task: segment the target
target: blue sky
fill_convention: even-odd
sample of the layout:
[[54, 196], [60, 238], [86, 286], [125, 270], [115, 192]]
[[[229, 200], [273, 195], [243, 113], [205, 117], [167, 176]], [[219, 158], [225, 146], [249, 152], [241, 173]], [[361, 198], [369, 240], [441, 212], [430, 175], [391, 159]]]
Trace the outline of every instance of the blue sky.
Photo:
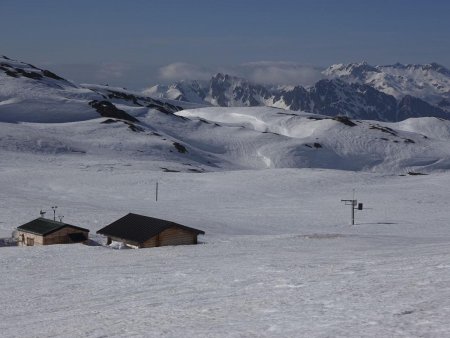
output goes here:
[[156, 83], [176, 79], [176, 73], [201, 77], [218, 70], [239, 71], [241, 65], [249, 62], [270, 61], [274, 63], [323, 66], [331, 64], [365, 60], [371, 64], [410, 63], [426, 63], [434, 61], [450, 67], [450, 2], [442, 0], [427, 1], [407, 0], [314, 0], [308, 1], [226, 0], [184, 0], [147, 1], [141, 0], [116, 1], [54, 0], [27, 1], [19, 0], [0, 0], [1, 54], [51, 69], [78, 82], [103, 82], [137, 88]]

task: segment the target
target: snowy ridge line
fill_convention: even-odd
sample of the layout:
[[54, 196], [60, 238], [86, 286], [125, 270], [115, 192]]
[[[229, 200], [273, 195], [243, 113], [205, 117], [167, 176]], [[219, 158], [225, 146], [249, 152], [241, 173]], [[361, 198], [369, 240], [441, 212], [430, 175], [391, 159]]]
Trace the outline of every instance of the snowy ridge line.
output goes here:
[[366, 63], [355, 63], [346, 65], [341, 64], [333, 65], [323, 72], [325, 78], [320, 80], [311, 87], [260, 85], [239, 77], [218, 73], [208, 81], [180, 81], [167, 86], [156, 85], [142, 92], [157, 97], [217, 106], [232, 107], [266, 106], [322, 114], [330, 116], [343, 115], [354, 118], [395, 122], [414, 117], [424, 117], [431, 116], [450, 119], [450, 71], [444, 67], [435, 63], [424, 65], [407, 65], [371, 66]]
[[136, 116], [138, 123], [131, 122], [115, 118], [98, 118], [79, 122], [61, 123], [22, 123], [18, 124], [0, 123], [0, 150], [52, 155], [89, 156], [103, 157], [118, 156], [124, 159], [139, 159], [158, 162], [167, 161], [172, 164], [154, 168], [169, 171], [199, 172], [223, 170], [280, 168], [316, 168], [384, 172], [388, 173], [427, 172], [450, 169], [450, 121], [433, 118], [410, 119], [399, 123], [382, 123], [375, 121], [353, 120], [341, 117], [335, 118], [306, 113], [289, 113], [284, 110], [271, 108], [205, 108], [182, 110], [174, 114], [147, 107], [132, 107], [115, 103], [118, 107], [130, 116]]
[[[353, 115], [347, 109], [346, 100], [349, 88], [357, 88], [341, 80], [325, 80], [307, 92], [299, 88], [295, 89], [299, 95], [331, 102], [327, 109], [309, 103], [304, 109], [312, 109], [313, 113], [307, 113], [298, 105], [295, 112], [279, 108], [261, 107], [199, 107], [199, 103], [191, 104], [165, 99], [157, 99], [121, 88], [96, 85], [75, 85], [27, 64], [2, 58], [0, 73], [0, 149], [7, 151], [51, 155], [112, 157], [117, 156], [128, 159], [144, 159], [150, 161], [170, 163], [155, 170], [198, 172], [224, 170], [280, 168], [318, 168], [395, 173], [404, 173], [418, 171], [428, 172], [449, 169], [449, 120], [438, 118], [407, 119], [397, 123], [385, 123], [363, 118], [369, 116], [364, 113], [356, 119], [338, 113], [344, 110], [347, 115]], [[260, 98], [264, 98], [264, 87], [253, 87], [245, 81], [221, 74], [214, 79], [220, 86], [214, 89], [218, 99], [226, 99], [219, 88], [239, 88], [234, 85], [244, 86]], [[355, 111], [375, 112], [378, 119], [393, 118], [378, 107], [398, 109], [393, 97], [386, 102], [382, 100], [373, 106], [365, 106], [362, 101], [351, 101]], [[364, 84], [359, 97], [375, 94], [373, 88]], [[404, 97], [410, 108], [417, 103], [414, 99]], [[246, 96], [245, 91], [241, 92], [251, 106], [252, 97]], [[330, 98], [323, 98], [321, 92], [332, 93]], [[402, 110], [404, 117], [409, 113]]]

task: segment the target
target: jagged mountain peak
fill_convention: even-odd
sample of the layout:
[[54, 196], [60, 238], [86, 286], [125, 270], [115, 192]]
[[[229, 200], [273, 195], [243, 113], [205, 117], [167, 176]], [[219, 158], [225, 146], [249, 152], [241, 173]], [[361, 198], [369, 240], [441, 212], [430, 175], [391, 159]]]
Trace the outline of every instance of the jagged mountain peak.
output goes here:
[[[320, 80], [314, 85], [307, 88], [300, 86], [273, 86], [257, 84], [242, 78], [222, 73], [215, 74], [207, 84], [197, 86], [186, 82], [183, 86], [175, 85], [166, 91], [152, 91], [162, 97], [227, 107], [271, 106], [291, 110], [322, 114], [331, 116], [342, 115], [356, 118], [389, 121], [396, 121], [413, 116], [432, 116], [449, 118], [445, 110], [449, 110], [448, 99], [450, 84], [445, 84], [449, 79], [444, 76], [435, 76], [435, 71], [416, 70], [413, 66], [402, 65], [392, 66], [373, 66], [364, 61], [359, 63], [333, 65], [326, 70], [327, 78]], [[417, 99], [401, 101], [406, 94]], [[439, 68], [439, 65], [430, 66], [420, 65], [424, 68]], [[430, 97], [436, 98], [436, 103], [426, 100]], [[193, 98], [189, 99], [190, 93], [196, 93]]]
[[446, 76], [450, 76], [450, 71], [444, 66], [435, 62], [433, 62], [426, 64], [405, 64], [398, 62], [388, 65], [376, 65], [374, 66], [369, 64], [365, 61], [361, 62], [357, 62], [345, 64], [340, 63], [332, 65], [322, 72], [325, 76], [346, 78], [353, 77], [356, 79], [364, 79], [364, 77], [370, 76], [370, 73], [380, 73], [385, 72], [390, 69], [398, 70], [421, 71], [427, 72], [428, 71], [432, 71]]
[[444, 99], [450, 99], [450, 71], [442, 65], [434, 62], [427, 64], [404, 64], [396, 62], [396, 64], [372, 66], [365, 63], [341, 64], [333, 65], [322, 72], [329, 78], [339, 78], [348, 82], [356, 82], [369, 85], [378, 90], [395, 97], [400, 100], [406, 95], [415, 96], [431, 104], [437, 106]]
[[357, 63], [341, 64], [335, 64], [327, 68], [323, 73], [323, 74], [327, 76], [334, 77], [338, 76], [340, 77], [347, 76], [352, 76], [357, 78], [361, 78], [365, 74], [369, 72], [379, 73], [379, 70], [374, 66], [370, 65], [365, 61]]
[[[223, 108], [211, 107], [186, 110], [187, 104], [178, 101], [179, 105], [167, 100], [160, 100], [118, 87], [95, 85], [83, 85], [63, 86], [63, 80], [48, 78], [36, 67], [2, 58], [4, 70], [0, 74], [0, 122], [3, 128], [2, 148], [39, 153], [59, 152], [64, 153], [101, 154], [106, 150], [112, 157], [120, 154], [159, 161], [163, 159], [177, 162], [177, 168], [199, 173], [205, 168], [231, 168], [236, 169], [278, 167], [315, 167], [354, 170], [401, 170], [410, 166], [423, 166], [423, 147], [437, 147], [431, 159], [437, 169], [448, 166], [448, 153], [439, 150], [443, 140], [448, 140], [448, 121], [425, 121], [425, 130], [438, 130], [441, 135], [437, 141], [430, 140], [433, 136], [394, 130], [396, 125], [364, 120], [398, 121], [411, 117], [430, 116], [445, 117], [445, 113], [416, 97], [406, 96], [399, 100], [364, 83], [350, 83], [341, 78], [323, 79], [310, 88], [298, 87], [268, 87], [222, 73], [216, 75], [205, 85], [197, 81], [181, 81], [171, 86], [166, 85], [166, 90], [188, 100], [194, 94], [205, 103], [235, 108]], [[17, 69], [41, 75], [42, 79], [25, 76]], [[304, 112], [295, 112], [259, 106], [274, 106]], [[397, 161], [399, 152], [406, 152], [401, 162]], [[31, 122], [45, 124], [37, 126], [16, 122]], [[76, 129], [68, 139], [67, 132]], [[5, 72], [18, 72], [16, 77]], [[242, 106], [258, 106], [253, 109]], [[29, 142], [29, 134], [35, 135]], [[203, 99], [199, 96], [201, 92], [205, 95]]]
[[435, 71], [443, 74], [447, 76], [450, 76], [450, 70], [444, 66], [435, 62], [433, 62], [425, 66], [429, 66], [429, 68]]
[[450, 70], [448, 69], [444, 66], [438, 63], [434, 62], [429, 63], [425, 64], [403, 64], [398, 62], [396, 63], [391, 65], [379, 66], [375, 66], [380, 69], [387, 68], [404, 69], [417, 70], [428, 71], [432, 71], [443, 74], [443, 75], [450, 76]]
[[219, 72], [212, 76], [210, 82], [227, 82], [231, 84], [234, 83], [239, 83], [239, 84], [243, 83], [248, 84], [252, 84], [247, 79], [233, 75], [228, 74]]

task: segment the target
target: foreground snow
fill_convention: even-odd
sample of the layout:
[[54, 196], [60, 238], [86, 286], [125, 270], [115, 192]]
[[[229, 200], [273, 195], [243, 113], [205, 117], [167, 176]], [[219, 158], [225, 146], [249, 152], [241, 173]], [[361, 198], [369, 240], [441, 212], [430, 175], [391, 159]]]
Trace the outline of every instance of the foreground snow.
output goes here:
[[[49, 156], [2, 152], [1, 156], [0, 197], [0, 237], [8, 236], [13, 228], [37, 216], [39, 210], [56, 204], [68, 223], [90, 228], [92, 233], [113, 220], [130, 211], [168, 219], [206, 230], [202, 245], [135, 250], [117, 250], [79, 245], [62, 245], [28, 248], [1, 248], [0, 283], [0, 331], [4, 337], [47, 336], [84, 336], [249, 337], [408, 336], [442, 337], [450, 334], [450, 278], [448, 209], [450, 173], [436, 173], [426, 176], [388, 176], [380, 174], [311, 169], [274, 169], [254, 171], [234, 171], [197, 174], [156, 172], [149, 161], [113, 161], [65, 155]], [[340, 198], [350, 198], [354, 187], [358, 198], [368, 209], [357, 214], [357, 226], [348, 226], [349, 210], [341, 204]], [[153, 191], [156, 180], [160, 182], [160, 201], [154, 202]]]

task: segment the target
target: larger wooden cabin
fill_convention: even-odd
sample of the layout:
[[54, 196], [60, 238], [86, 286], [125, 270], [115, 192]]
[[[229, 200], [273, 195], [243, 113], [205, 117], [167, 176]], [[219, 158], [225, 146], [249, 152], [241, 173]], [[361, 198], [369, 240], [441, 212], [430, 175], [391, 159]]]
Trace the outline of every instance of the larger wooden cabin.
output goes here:
[[128, 246], [135, 248], [146, 248], [173, 245], [180, 245], [197, 244], [197, 236], [205, 233], [203, 231], [185, 226], [180, 224], [165, 220], [130, 213], [96, 232], [107, 237], [107, 244], [110, 244], [114, 241], [122, 242]]
[[84, 242], [88, 239], [89, 230], [61, 222], [51, 220], [43, 218], [39, 218], [20, 226], [17, 228], [18, 234], [19, 245], [22, 246], [48, 245], [55, 244], [64, 244]]

